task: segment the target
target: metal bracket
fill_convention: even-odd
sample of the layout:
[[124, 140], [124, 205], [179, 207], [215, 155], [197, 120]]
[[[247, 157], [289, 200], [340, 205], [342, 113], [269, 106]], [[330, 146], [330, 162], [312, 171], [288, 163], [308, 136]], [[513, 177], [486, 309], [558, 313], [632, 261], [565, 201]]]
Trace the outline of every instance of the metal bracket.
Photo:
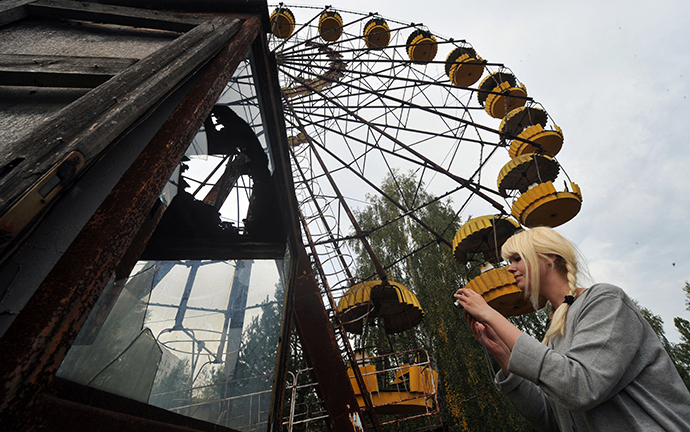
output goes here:
[[0, 251], [4, 252], [6, 248], [22, 235], [33, 220], [46, 209], [46, 208], [75, 177], [76, 175], [85, 165], [84, 156], [76, 151], [72, 151], [69, 155], [43, 175], [35, 185], [16, 203], [6, 213], [0, 217]]

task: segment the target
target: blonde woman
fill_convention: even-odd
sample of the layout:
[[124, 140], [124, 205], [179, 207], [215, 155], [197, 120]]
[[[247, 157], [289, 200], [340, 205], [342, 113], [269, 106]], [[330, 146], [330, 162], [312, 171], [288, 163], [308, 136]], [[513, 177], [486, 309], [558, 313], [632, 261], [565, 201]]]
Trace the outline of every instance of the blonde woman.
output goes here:
[[552, 312], [551, 321], [543, 343], [522, 332], [485, 302], [482, 296], [469, 289], [459, 289], [454, 295], [466, 312], [466, 318], [476, 338], [482, 340], [501, 368], [496, 377], [496, 383], [517, 410], [539, 429], [558, 431], [690, 431], [690, 395], [655, 333], [626, 294], [620, 288], [607, 284], [596, 284], [586, 289], [577, 286], [578, 267], [577, 250], [571, 243], [551, 228], [540, 227], [515, 233], [502, 247], [502, 257], [510, 263], [508, 270], [514, 275], [518, 286], [536, 307], [541, 295], [549, 301]]

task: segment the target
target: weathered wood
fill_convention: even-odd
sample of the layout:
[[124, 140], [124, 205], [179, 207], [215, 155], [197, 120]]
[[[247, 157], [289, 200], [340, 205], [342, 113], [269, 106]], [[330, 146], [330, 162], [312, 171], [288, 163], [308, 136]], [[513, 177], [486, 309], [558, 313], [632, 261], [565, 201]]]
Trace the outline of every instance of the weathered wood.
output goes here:
[[[110, 277], [130, 244], [191, 141], [214, 105], [260, 28], [258, 19], [248, 18], [237, 33], [207, 68], [183, 101], [132, 165], [69, 247], [7, 331], [0, 341], [0, 382], [4, 383], [0, 390], [0, 424], [18, 424], [26, 431], [50, 429], [51, 417], [47, 418], [42, 405], [42, 399], [68, 349]], [[109, 420], [107, 415], [93, 413], [93, 424]]]
[[176, 88], [181, 81], [221, 49], [241, 25], [240, 20], [226, 17], [218, 17], [201, 24], [93, 90], [39, 124], [17, 141], [6, 144], [0, 155], [0, 214], [4, 214], [19, 197], [48, 170], [74, 149], [78, 149], [84, 155], [87, 166], [121, 134], [129, 128], [156, 103]]
[[137, 59], [90, 57], [50, 56], [42, 55], [0, 54], [0, 85], [83, 88], [93, 88], [103, 83], [135, 63]]
[[182, 32], [186, 32], [205, 21], [203, 18], [156, 10], [152, 11], [144, 9], [83, 2], [77, 2], [66, 0], [41, 0], [30, 3], [27, 7], [30, 14], [51, 19], [69, 19], [146, 28]]
[[4, 0], [0, 6], [0, 27], [21, 19], [26, 18], [29, 14], [26, 5], [35, 0]]
[[269, 11], [267, 5], [266, 0], [196, 0], [192, 1], [188, 0], [92, 0], [92, 3], [100, 3], [149, 9], [160, 10], [180, 11], [194, 13], [245, 13], [261, 17], [264, 29], [268, 28]]
[[0, 52], [0, 70], [33, 73], [40, 72], [73, 73], [115, 75], [138, 61], [138, 59], [132, 58], [90, 57], [81, 57], [46, 55], [5, 54]]

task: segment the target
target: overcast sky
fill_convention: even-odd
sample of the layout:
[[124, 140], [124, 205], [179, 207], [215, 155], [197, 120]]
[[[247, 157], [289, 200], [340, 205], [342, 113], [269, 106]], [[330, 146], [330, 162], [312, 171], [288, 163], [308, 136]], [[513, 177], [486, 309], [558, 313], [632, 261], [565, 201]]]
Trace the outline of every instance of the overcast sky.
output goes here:
[[[672, 317], [690, 318], [682, 288], [690, 278], [690, 265], [684, 258], [690, 256], [690, 227], [687, 218], [690, 202], [689, 184], [690, 148], [682, 133], [690, 116], [690, 2], [666, 0], [653, 2], [589, 1], [568, 2], [548, 1], [515, 2], [499, 0], [491, 2], [384, 0], [329, 2], [332, 7], [364, 12], [377, 12], [387, 18], [425, 24], [432, 32], [444, 37], [467, 40], [486, 61], [506, 64], [527, 87], [530, 96], [543, 105], [553, 120], [564, 130], [565, 143], [557, 158], [572, 180], [580, 185], [583, 195], [583, 207], [579, 215], [558, 229], [578, 245], [586, 257], [593, 280], [616, 284], [664, 320], [667, 336], [673, 341], [679, 341]], [[297, 5], [324, 5], [324, 2], [304, 1]]]

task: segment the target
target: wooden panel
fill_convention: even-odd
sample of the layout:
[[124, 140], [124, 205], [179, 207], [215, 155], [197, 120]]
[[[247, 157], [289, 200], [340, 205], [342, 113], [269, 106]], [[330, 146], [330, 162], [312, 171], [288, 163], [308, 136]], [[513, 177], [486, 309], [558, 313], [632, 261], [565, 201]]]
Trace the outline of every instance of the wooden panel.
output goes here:
[[[52, 430], [46, 423], [51, 421], [42, 406], [42, 399], [67, 351], [103, 289], [175, 168], [224, 88], [237, 65], [245, 56], [250, 44], [260, 29], [258, 19], [247, 19], [239, 31], [205, 70], [185, 99], [168, 119], [140, 156], [135, 161], [66, 251], [0, 341], [0, 381], [4, 383], [0, 391], [0, 421], [9, 419], [8, 424], [21, 424], [24, 430]], [[215, 29], [223, 33], [223, 21], [214, 21]], [[108, 413], [103, 413], [93, 421], [108, 421]], [[146, 426], [144, 421], [138, 423], [142, 428]]]
[[31, 15], [54, 19], [72, 19], [137, 27], [184, 32], [188, 31], [205, 20], [201, 18], [162, 11], [151, 11], [144, 9], [79, 2], [64, 0], [40, 0], [29, 4], [27, 8]]
[[24, 6], [31, 2], [35, 0], [4, 0], [0, 6], [0, 27], [10, 23], [28, 16], [28, 9]]
[[0, 214], [5, 214], [10, 208], [41, 176], [69, 153], [76, 150], [85, 156], [87, 167], [121, 134], [128, 129], [158, 101], [174, 90], [176, 86], [222, 47], [238, 29], [242, 22], [238, 18], [218, 17], [201, 24], [85, 95], [37, 125], [18, 140], [5, 144], [0, 159]]
[[0, 54], [0, 85], [15, 86], [59, 87], [82, 88], [94, 88], [135, 63], [136, 59], [101, 58], [10, 54]]

